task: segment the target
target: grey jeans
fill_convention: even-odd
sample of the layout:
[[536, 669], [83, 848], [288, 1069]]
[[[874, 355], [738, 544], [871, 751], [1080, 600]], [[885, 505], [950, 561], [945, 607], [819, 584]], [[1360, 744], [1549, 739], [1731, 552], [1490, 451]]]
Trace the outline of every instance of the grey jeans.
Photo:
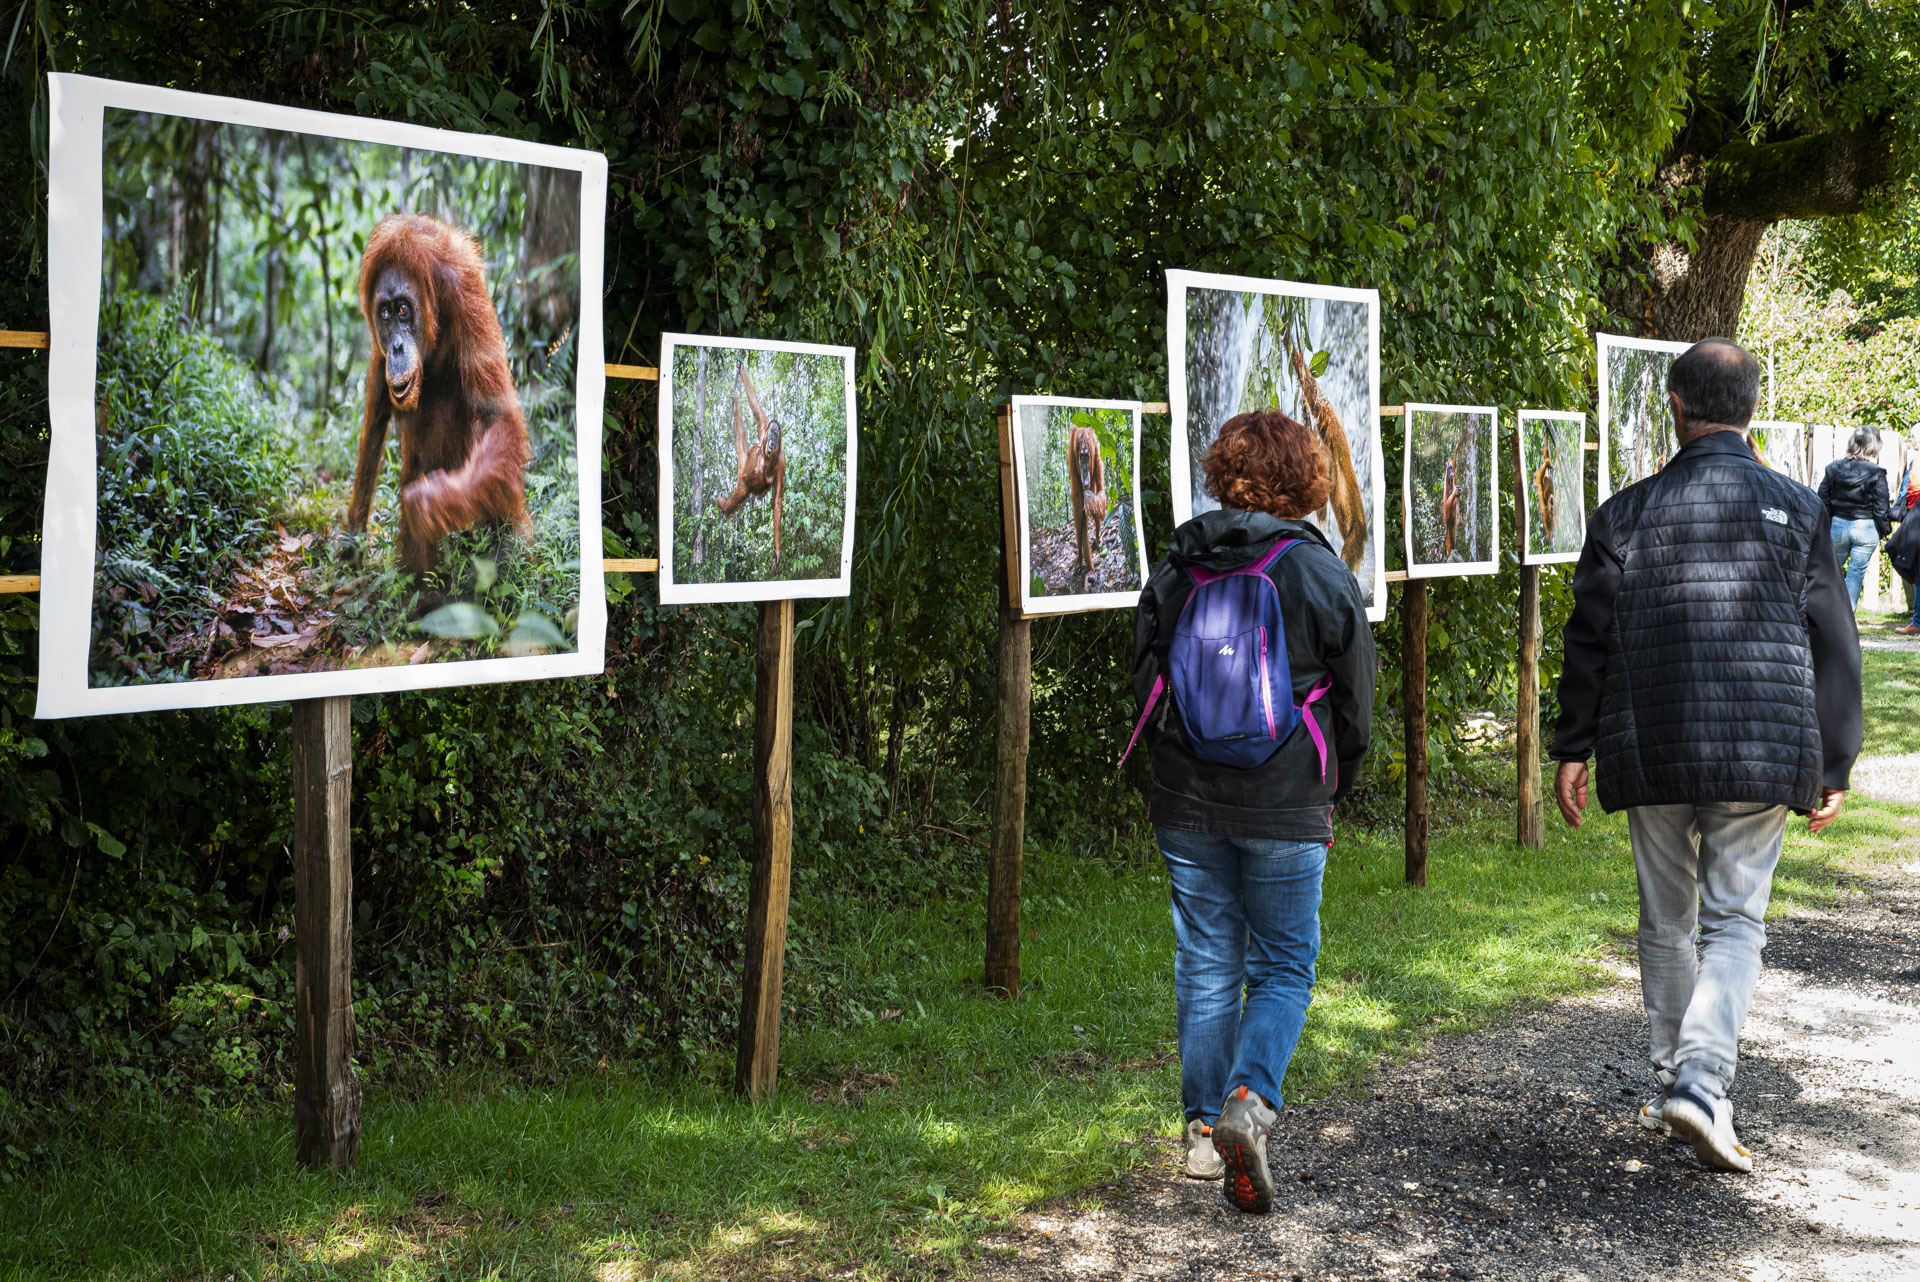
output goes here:
[[1639, 956], [1644, 1002], [1651, 1026], [1651, 1059], [1662, 1086], [1691, 1085], [1711, 1097], [1722, 1097], [1735, 1076], [1739, 1036], [1759, 975], [1772, 878], [1781, 854], [1787, 807], [1756, 802], [1629, 807], [1628, 814], [1640, 896]]

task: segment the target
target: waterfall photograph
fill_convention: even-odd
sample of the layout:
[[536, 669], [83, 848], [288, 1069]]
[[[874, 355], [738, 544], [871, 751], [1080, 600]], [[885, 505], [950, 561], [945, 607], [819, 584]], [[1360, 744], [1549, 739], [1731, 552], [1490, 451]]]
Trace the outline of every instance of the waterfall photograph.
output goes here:
[[1311, 518], [1359, 581], [1370, 621], [1385, 619], [1386, 595], [1382, 557], [1382, 454], [1379, 432], [1378, 291], [1175, 270], [1168, 272], [1172, 499], [1175, 524], [1220, 506], [1204, 489], [1199, 462], [1229, 418], [1256, 409], [1277, 408], [1309, 428], [1326, 452], [1334, 484], [1326, 507]]
[[1014, 469], [1019, 514], [1022, 612], [1036, 614], [1133, 607], [1144, 582], [1145, 550], [1138, 517], [1139, 402], [1015, 395], [1011, 402]]
[[1667, 374], [1675, 358], [1691, 344], [1603, 334], [1597, 335], [1601, 443], [1600, 500], [1659, 471], [1673, 450], [1672, 421], [1666, 386]]
[[1491, 407], [1414, 404], [1406, 404], [1403, 491], [1408, 575], [1419, 578], [1494, 573], [1498, 567], [1497, 490], [1497, 410]]
[[1578, 412], [1522, 409], [1517, 414], [1522, 455], [1521, 516], [1525, 534], [1523, 563], [1532, 565], [1576, 562], [1584, 542], [1586, 518], [1584, 481], [1586, 414]]
[[660, 589], [662, 604], [845, 596], [850, 573], [855, 457], [853, 349], [812, 344], [666, 334], [662, 339], [659, 404], [660, 510]]

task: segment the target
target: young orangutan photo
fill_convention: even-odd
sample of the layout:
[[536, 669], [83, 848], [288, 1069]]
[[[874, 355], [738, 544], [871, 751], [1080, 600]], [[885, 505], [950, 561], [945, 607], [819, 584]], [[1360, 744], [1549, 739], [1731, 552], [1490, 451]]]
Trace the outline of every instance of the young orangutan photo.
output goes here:
[[366, 406], [345, 530], [355, 536], [365, 533], [390, 424], [399, 437], [399, 561], [411, 574], [424, 575], [436, 567], [441, 539], [451, 531], [482, 525], [503, 525], [525, 540], [532, 534], [525, 499], [524, 470], [529, 458], [528, 436], [478, 246], [468, 234], [430, 217], [397, 213], [380, 222], [366, 244], [359, 281], [359, 300], [372, 342], [366, 382]]
[[1493, 491], [1497, 410], [1487, 407], [1410, 404], [1405, 407], [1403, 497], [1408, 573], [1414, 577], [1491, 573], [1497, 568], [1496, 525]]
[[1441, 516], [1444, 533], [1442, 559], [1452, 559], [1459, 522], [1459, 488], [1457, 482], [1458, 453], [1457, 449], [1446, 465], [1442, 491]]
[[1515, 511], [1524, 521], [1523, 563], [1537, 565], [1576, 561], [1585, 539], [1583, 460], [1586, 428], [1585, 414], [1566, 411], [1521, 409], [1517, 421], [1521, 472], [1526, 478], [1524, 511]]
[[1068, 449], [1072, 506], [1076, 543], [1076, 572], [1082, 592], [1087, 590], [1108, 509], [1105, 473], [1098, 437], [1091, 427], [1075, 426], [1070, 431]]
[[772, 542], [773, 564], [777, 567], [780, 559], [781, 521], [786, 479], [786, 460], [779, 421], [763, 410], [750, 376], [742, 363], [739, 375], [758, 433], [757, 443], [749, 446], [740, 407], [740, 393], [737, 387], [733, 394], [732, 413], [738, 468], [736, 488], [727, 498], [715, 498], [714, 505], [728, 517], [737, 514], [750, 498], [771, 492]]
[[1021, 545], [1011, 550], [1018, 559], [1012, 573], [1024, 583], [1020, 607], [1031, 614], [1131, 606], [1144, 579], [1144, 552], [1139, 531], [1137, 469], [1139, 422], [1138, 403], [1022, 395], [1011, 398], [1006, 444], [1014, 454], [1015, 502], [1020, 510]]
[[1555, 500], [1554, 459], [1552, 443], [1548, 442], [1544, 447], [1542, 463], [1535, 470], [1532, 477], [1537, 503], [1537, 518], [1544, 529], [1551, 531], [1557, 527], [1557, 509]]

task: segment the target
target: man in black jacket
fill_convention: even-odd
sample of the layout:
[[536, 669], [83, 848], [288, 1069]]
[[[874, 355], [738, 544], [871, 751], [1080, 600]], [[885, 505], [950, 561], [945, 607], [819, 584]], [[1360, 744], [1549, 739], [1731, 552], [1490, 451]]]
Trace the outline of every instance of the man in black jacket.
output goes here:
[[1838, 816], [1862, 735], [1859, 649], [1853, 617], [1829, 543], [1826, 509], [1814, 493], [1757, 463], [1744, 440], [1758, 391], [1758, 366], [1745, 350], [1725, 339], [1707, 339], [1676, 359], [1667, 382], [1680, 450], [1663, 470], [1610, 498], [1593, 516], [1573, 581], [1574, 609], [1564, 632], [1561, 714], [1553, 748], [1558, 806], [1576, 828], [1588, 797], [1587, 756], [1596, 755], [1598, 797], [1605, 811], [1627, 809], [1640, 893], [1639, 959], [1658, 1091], [1640, 1111], [1643, 1125], [1689, 1139], [1702, 1162], [1725, 1169], [1751, 1171], [1751, 1155], [1736, 1137], [1726, 1093], [1735, 1073], [1739, 1035], [1758, 976], [1766, 910], [1788, 810], [1807, 814], [1816, 833]]

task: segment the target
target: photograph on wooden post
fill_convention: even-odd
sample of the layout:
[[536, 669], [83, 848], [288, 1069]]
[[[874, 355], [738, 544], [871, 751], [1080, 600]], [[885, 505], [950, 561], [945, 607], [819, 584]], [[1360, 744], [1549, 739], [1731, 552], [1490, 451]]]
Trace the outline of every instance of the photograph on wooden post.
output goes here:
[[1108, 401], [1046, 396], [1013, 396], [1012, 400], [1014, 469], [1020, 518], [1021, 608], [1028, 615], [1133, 607], [1144, 583], [1145, 549], [1138, 515], [1140, 508], [1138, 477], [1140, 404], [1132, 401]]
[[1598, 498], [1601, 503], [1620, 490], [1659, 471], [1675, 448], [1667, 386], [1667, 374], [1675, 358], [1691, 346], [1687, 343], [1603, 334], [1596, 335], [1599, 376], [1599, 441], [1601, 454], [1598, 481]]
[[1577, 561], [1585, 539], [1586, 514], [1584, 481], [1586, 417], [1585, 413], [1521, 408], [1517, 416], [1521, 455], [1520, 491], [1524, 565], [1571, 563]]
[[1410, 579], [1495, 573], [1499, 565], [1498, 516], [1498, 413], [1494, 407], [1408, 403], [1404, 415], [1403, 491], [1406, 564]]
[[1810, 469], [1811, 447], [1806, 425], [1798, 422], [1754, 419], [1749, 425], [1748, 439], [1756, 457], [1769, 468], [1803, 485], [1817, 485], [1818, 478], [1808, 479], [1813, 475]]
[[603, 365], [600, 310], [605, 161], [593, 153], [67, 75], [50, 77], [49, 299], [53, 333], [39, 716], [63, 716], [296, 699], [601, 672], [606, 628], [599, 514]]
[[1333, 482], [1327, 506], [1311, 518], [1358, 580], [1370, 622], [1385, 619], [1387, 604], [1384, 558], [1384, 466], [1379, 425], [1379, 291], [1178, 270], [1167, 271], [1171, 432], [1171, 495], [1175, 525], [1221, 505], [1205, 491], [1201, 462], [1227, 420], [1250, 410], [1277, 408], [1309, 428], [1325, 451]]
[[662, 336], [659, 394], [659, 456], [660, 602], [674, 604], [849, 596], [858, 455], [853, 351], [852, 347], [668, 333]]

